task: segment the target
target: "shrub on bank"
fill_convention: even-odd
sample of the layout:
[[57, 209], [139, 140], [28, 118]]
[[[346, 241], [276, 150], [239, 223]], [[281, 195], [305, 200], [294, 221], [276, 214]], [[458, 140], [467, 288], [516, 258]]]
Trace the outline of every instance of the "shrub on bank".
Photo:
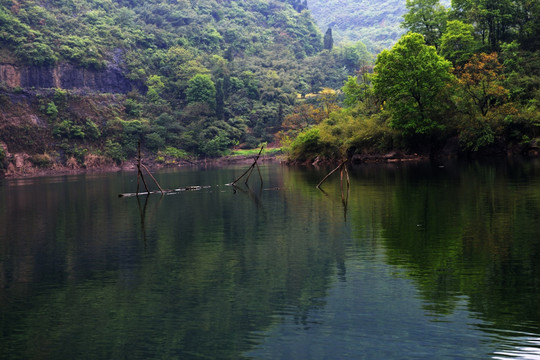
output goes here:
[[0, 146], [0, 169], [3, 169], [7, 168], [7, 161], [5, 152], [3, 148], [3, 147]]
[[317, 157], [317, 156], [330, 159], [340, 159], [355, 153], [380, 153], [392, 149], [397, 135], [396, 131], [388, 127], [386, 115], [378, 114], [370, 116], [355, 116], [346, 110], [331, 113], [329, 118], [320, 123], [302, 132], [291, 142], [289, 155], [292, 160], [303, 161]]
[[29, 159], [32, 163], [35, 166], [41, 168], [47, 168], [51, 167], [53, 163], [53, 159], [47, 154], [33, 154]]

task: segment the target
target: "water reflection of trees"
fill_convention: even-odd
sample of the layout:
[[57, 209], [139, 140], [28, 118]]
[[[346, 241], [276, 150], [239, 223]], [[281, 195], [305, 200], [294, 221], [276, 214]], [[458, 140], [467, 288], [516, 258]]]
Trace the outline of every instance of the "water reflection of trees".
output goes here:
[[[418, 286], [428, 311], [439, 317], [452, 312], [467, 297], [469, 309], [505, 330], [517, 324], [538, 332], [539, 316], [537, 307], [540, 284], [540, 267], [536, 261], [540, 254], [540, 189], [522, 180], [537, 176], [538, 167], [530, 164], [455, 167], [407, 166], [396, 164], [388, 166], [362, 166], [352, 170], [347, 227], [343, 224], [339, 179], [325, 186], [326, 198], [315, 187], [324, 171], [283, 168], [271, 178], [263, 167], [264, 185], [273, 190], [256, 193], [258, 204], [245, 194], [232, 194], [230, 188], [216, 188], [166, 197], [150, 197], [138, 207], [136, 198], [117, 200], [116, 195], [127, 187], [126, 180], [109, 177], [96, 183], [47, 185], [0, 195], [0, 267], [0, 353], [7, 349], [21, 358], [119, 358], [200, 357], [237, 358], [261, 339], [257, 335], [288, 315], [303, 327], [310, 327], [310, 312], [322, 306], [334, 275], [346, 280], [345, 239], [363, 239], [359, 246], [384, 247], [388, 263], [405, 269]], [[197, 172], [184, 185], [227, 184], [234, 175], [221, 172], [211, 174]], [[178, 186], [178, 177], [159, 180], [165, 186]], [[355, 234], [343, 234], [350, 226]]]
[[[121, 358], [152, 358], [169, 357], [192, 358], [208, 357], [237, 359], [259, 340], [256, 335], [282, 318], [278, 314], [290, 316], [302, 326], [310, 326], [309, 313], [322, 305], [337, 259], [343, 259], [341, 237], [333, 235], [342, 213], [317, 204], [318, 199], [304, 197], [301, 191], [276, 190], [258, 194], [265, 207], [257, 206], [248, 196], [235, 196], [227, 189], [213, 188], [207, 191], [164, 197], [141, 198], [139, 207], [136, 198], [117, 200], [119, 184], [105, 182], [98, 184], [63, 184], [57, 188], [29, 188], [6, 197], [9, 201], [0, 205], [3, 213], [10, 214], [1, 219], [2, 239], [9, 238], [12, 242], [2, 241], [1, 263], [2, 285], [0, 304], [2, 350], [9, 349], [15, 358]], [[286, 189], [291, 175], [286, 172], [278, 184], [268, 181], [270, 188]], [[25, 221], [29, 227], [15, 226], [16, 221]], [[214, 183], [226, 183], [217, 178]]]
[[389, 195], [383, 219], [384, 234], [389, 263], [405, 268], [415, 280], [426, 302], [426, 308], [435, 315], [444, 315], [452, 312], [464, 294], [468, 299], [468, 307], [473, 313], [477, 313], [500, 329], [519, 328], [535, 332], [540, 332], [540, 312], [537, 305], [540, 298], [540, 264], [537, 260], [540, 254], [540, 190], [538, 186], [538, 165], [533, 163], [517, 164], [501, 163], [488, 164], [470, 164], [464, 167], [450, 168], [417, 168], [401, 173]]

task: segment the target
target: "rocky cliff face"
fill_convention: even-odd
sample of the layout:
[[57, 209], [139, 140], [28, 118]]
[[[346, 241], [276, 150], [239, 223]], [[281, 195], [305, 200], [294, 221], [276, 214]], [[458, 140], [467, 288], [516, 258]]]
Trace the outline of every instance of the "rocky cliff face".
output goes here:
[[140, 89], [139, 84], [134, 84], [124, 76], [119, 68], [109, 67], [102, 70], [95, 70], [80, 68], [65, 63], [50, 67], [18, 66], [10, 64], [0, 64], [0, 81], [12, 88], [18, 87], [25, 88], [59, 88], [71, 90], [78, 89], [84, 89], [96, 92], [105, 93], [126, 93], [130, 91], [135, 87]]

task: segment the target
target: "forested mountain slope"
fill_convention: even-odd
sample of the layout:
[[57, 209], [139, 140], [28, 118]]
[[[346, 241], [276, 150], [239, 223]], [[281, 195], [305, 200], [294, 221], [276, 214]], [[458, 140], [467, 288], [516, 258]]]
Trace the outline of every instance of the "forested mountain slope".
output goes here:
[[137, 144], [140, 140], [144, 149], [167, 161], [172, 157], [220, 156], [232, 146], [243, 145], [253, 147], [264, 141], [272, 141], [285, 116], [290, 112], [300, 94], [315, 93], [327, 86], [339, 88], [348, 75], [356, 70], [356, 64], [350, 65], [351, 55], [323, 49], [322, 35], [306, 8], [306, 2], [267, 0], [225, 1], [209, 0], [24, 0], [0, 0], [0, 170], [14, 163], [12, 152], [26, 152], [23, 163], [31, 162], [46, 167], [57, 163], [89, 166], [88, 158], [120, 162], [135, 156]]

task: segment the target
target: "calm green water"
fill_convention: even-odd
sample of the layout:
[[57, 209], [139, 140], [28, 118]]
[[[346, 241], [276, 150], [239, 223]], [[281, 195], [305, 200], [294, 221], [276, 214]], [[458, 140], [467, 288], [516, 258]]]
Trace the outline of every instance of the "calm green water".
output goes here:
[[225, 185], [244, 171], [246, 167], [187, 169], [156, 173], [165, 189], [198, 184], [209, 188], [165, 196], [118, 198], [119, 193], [135, 191], [135, 174], [124, 173], [0, 181], [0, 359], [531, 359], [540, 359], [540, 165], [539, 161], [447, 164], [443, 167], [425, 164], [364, 165], [350, 169], [351, 187], [347, 204], [343, 202], [337, 173], [323, 185], [324, 193], [314, 187], [329, 169], [297, 169], [274, 164], [262, 166], [263, 187], [253, 175], [249, 186], [236, 191]]

